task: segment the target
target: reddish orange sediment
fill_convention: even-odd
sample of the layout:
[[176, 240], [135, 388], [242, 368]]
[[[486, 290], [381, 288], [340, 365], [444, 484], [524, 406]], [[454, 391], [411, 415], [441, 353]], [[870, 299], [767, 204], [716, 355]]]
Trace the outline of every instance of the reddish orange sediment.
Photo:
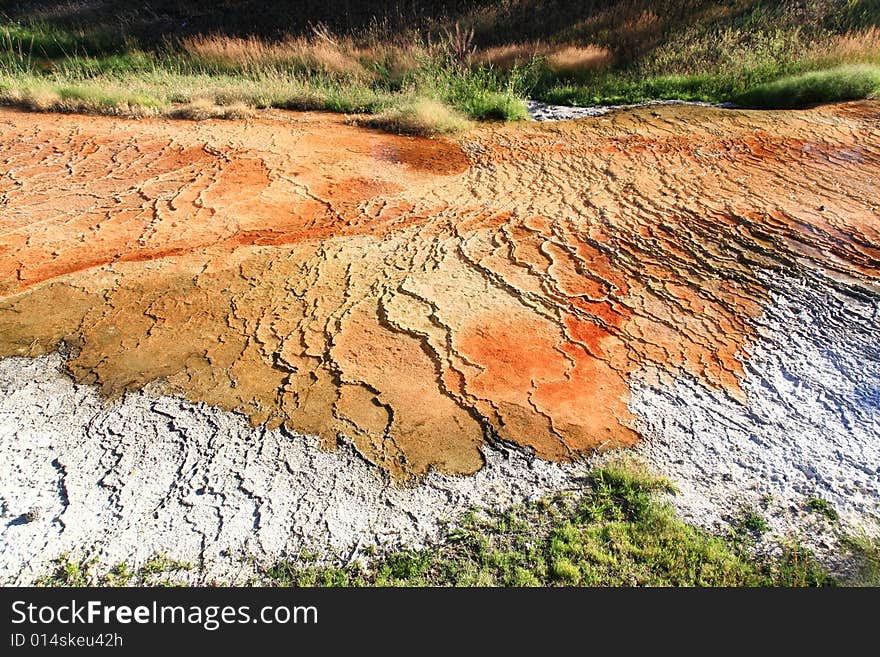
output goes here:
[[354, 127], [331, 115], [272, 113], [246, 122], [142, 120], [0, 112], [0, 355], [40, 354], [66, 343], [75, 350], [67, 366], [78, 381], [98, 384], [110, 396], [158, 380], [168, 391], [247, 414], [253, 422], [321, 435], [331, 447], [338, 432], [350, 436], [364, 456], [400, 478], [436, 469], [461, 474], [480, 469], [482, 442], [492, 435], [528, 447], [544, 458], [561, 459], [638, 440], [627, 405], [630, 375], [647, 366], [691, 374], [709, 386], [739, 393], [740, 353], [754, 339], [752, 323], [769, 299], [760, 272], [801, 267], [818, 267], [834, 276], [875, 280], [880, 276], [880, 209], [875, 191], [880, 177], [880, 103], [865, 102], [798, 112], [736, 112], [690, 107], [647, 108], [580, 122], [481, 128], [453, 141], [392, 136]]

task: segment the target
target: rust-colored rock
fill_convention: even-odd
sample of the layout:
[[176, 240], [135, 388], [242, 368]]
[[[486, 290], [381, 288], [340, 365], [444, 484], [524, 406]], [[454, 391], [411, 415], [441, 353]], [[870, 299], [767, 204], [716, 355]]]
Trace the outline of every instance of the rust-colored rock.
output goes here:
[[627, 406], [629, 376], [647, 364], [692, 374], [707, 385], [737, 392], [741, 353], [753, 337], [750, 323], [768, 300], [761, 272], [815, 266], [836, 277], [877, 279], [880, 274], [880, 212], [876, 191], [880, 173], [880, 104], [867, 102], [800, 112], [738, 112], [692, 107], [647, 108], [575, 123], [481, 128], [456, 142], [392, 136], [356, 128], [331, 115], [274, 113], [246, 122], [183, 122], [27, 114], [0, 109], [0, 355], [36, 354], [55, 349], [62, 340], [75, 350], [68, 367], [76, 380], [96, 383], [110, 396], [158, 380], [170, 391], [247, 414], [253, 421], [321, 435], [331, 447], [338, 432], [351, 436], [365, 457], [401, 478], [436, 468], [466, 474], [482, 467], [481, 442], [494, 436], [532, 448], [542, 457], [558, 459], [637, 440]]

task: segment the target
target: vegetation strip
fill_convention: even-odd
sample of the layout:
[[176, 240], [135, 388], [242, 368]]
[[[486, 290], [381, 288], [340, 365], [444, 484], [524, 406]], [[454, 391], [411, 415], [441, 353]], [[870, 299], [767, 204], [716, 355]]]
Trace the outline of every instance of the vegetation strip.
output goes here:
[[[205, 22], [205, 33], [170, 32], [163, 41], [145, 36], [136, 10], [117, 17], [123, 26], [89, 22], [84, 17], [52, 22], [37, 10], [20, 9], [0, 22], [0, 102], [38, 110], [88, 112], [132, 116], [164, 114], [179, 118], [241, 118], [253, 108], [319, 109], [375, 116], [364, 123], [382, 129], [428, 135], [463, 130], [471, 120], [519, 120], [527, 118], [525, 97], [561, 105], [607, 105], [671, 99], [734, 103], [758, 108], [791, 108], [825, 102], [875, 97], [880, 89], [880, 3], [873, 1], [812, 0], [806, 3], [726, 2], [692, 0], [572, 2], [554, 4], [554, 12], [567, 15], [566, 21], [528, 22], [516, 11], [498, 13], [482, 2], [458, 2], [458, 11], [425, 11], [426, 18], [398, 18], [393, 30], [379, 9], [372, 28], [341, 27], [338, 34], [323, 26], [281, 34], [227, 34]], [[543, 0], [522, 3], [535, 13], [545, 9]], [[193, 9], [192, 26], [206, 18]]]
[[[832, 578], [807, 549], [793, 542], [757, 550], [764, 521], [752, 510], [731, 526], [726, 536], [717, 536], [679, 520], [665, 497], [676, 492], [669, 481], [628, 460], [619, 460], [595, 469], [583, 482], [583, 488], [499, 511], [474, 510], [449, 526], [441, 544], [424, 550], [401, 550], [379, 555], [367, 549], [357, 558], [343, 558], [335, 565], [314, 564], [315, 555], [304, 552], [264, 570], [254, 583], [282, 586], [790, 586], [878, 585], [879, 542], [861, 537], [844, 539], [857, 573], [854, 579], [842, 582]], [[104, 574], [95, 571], [94, 562], [79, 563], [64, 555], [58, 559], [55, 573], [38, 581], [39, 585], [83, 586], [96, 583], [115, 587], [138, 584], [172, 585], [175, 573], [193, 567], [156, 554], [137, 570], [122, 562]]]

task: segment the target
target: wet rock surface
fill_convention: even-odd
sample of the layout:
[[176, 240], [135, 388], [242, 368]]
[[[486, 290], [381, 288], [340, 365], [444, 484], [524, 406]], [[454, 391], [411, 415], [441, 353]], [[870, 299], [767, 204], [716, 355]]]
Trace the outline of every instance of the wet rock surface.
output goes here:
[[674, 100], [649, 101], [642, 103], [622, 105], [573, 106], [563, 105], [554, 105], [532, 100], [527, 100], [527, 107], [530, 117], [537, 121], [556, 121], [573, 120], [585, 118], [593, 118], [621, 110], [629, 110], [646, 107], [677, 106], [732, 108], [731, 104], [714, 105], [709, 103]]
[[[200, 477], [235, 482], [263, 445], [313, 445], [311, 434], [327, 450], [347, 436], [343, 453], [313, 452], [370, 480], [403, 482], [459, 474], [493, 477], [491, 443], [499, 438], [548, 460], [567, 461], [609, 448], [638, 444], [674, 477], [691, 478], [693, 495], [715, 495], [724, 449], [736, 446], [744, 455], [730, 478], [760, 478], [762, 453], [787, 464], [773, 485], [795, 497], [812, 486], [825, 491], [857, 520], [873, 517], [877, 502], [877, 316], [880, 228], [876, 190], [880, 173], [880, 104], [867, 102], [796, 112], [761, 113], [688, 106], [651, 106], [575, 122], [482, 128], [453, 141], [400, 138], [346, 126], [338, 116], [274, 113], [245, 123], [141, 121], [0, 112], [5, 138], [0, 144], [0, 355], [34, 357], [69, 348], [64, 367], [76, 383], [52, 378], [66, 410], [46, 402], [28, 411], [21, 395], [7, 399], [0, 434], [14, 464], [31, 443], [46, 443], [39, 457], [15, 475], [60, 500], [57, 482], [66, 480], [72, 453], [81, 453], [87, 491], [110, 453], [167, 474], [148, 484], [126, 479], [123, 489], [178, 497], [177, 523], [192, 487], [177, 488], [179, 460]], [[241, 542], [255, 530], [253, 511], [219, 529], [196, 519], [184, 553]], [[68, 542], [76, 537], [57, 509], [6, 531], [32, 529], [35, 537], [7, 567], [13, 573], [51, 527]], [[162, 544], [181, 528], [142, 518], [140, 503], [126, 502], [119, 517]], [[312, 479], [283, 481], [246, 509], [281, 499], [295, 487], [334, 487], [311, 474]], [[47, 396], [17, 374], [27, 360], [3, 361], [6, 390]], [[245, 415], [256, 428], [215, 429], [224, 410]], [[565, 465], [556, 477], [522, 480], [525, 487], [540, 492], [564, 481]], [[172, 429], [181, 417], [203, 427], [202, 439]], [[167, 459], [143, 454], [152, 443], [176, 445]], [[61, 416], [72, 428], [57, 445], [50, 425]], [[156, 417], [154, 403], [183, 408], [172, 419]], [[433, 521], [414, 520], [403, 535], [425, 534]], [[105, 513], [112, 494], [83, 494]], [[307, 522], [293, 536], [324, 535]], [[375, 528], [397, 522], [368, 514]], [[112, 405], [98, 412], [95, 389]], [[32, 376], [49, 376], [44, 356]], [[289, 543], [264, 541], [272, 555]], [[260, 467], [281, 471], [275, 455]], [[132, 419], [118, 410], [137, 401]], [[211, 462], [227, 474], [208, 477]], [[372, 492], [364, 507], [383, 504]]]

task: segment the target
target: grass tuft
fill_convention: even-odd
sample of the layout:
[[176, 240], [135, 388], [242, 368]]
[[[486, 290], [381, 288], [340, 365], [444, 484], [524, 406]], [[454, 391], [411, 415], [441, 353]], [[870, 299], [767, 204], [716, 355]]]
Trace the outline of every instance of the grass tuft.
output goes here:
[[839, 518], [838, 513], [828, 501], [818, 496], [812, 496], [806, 500], [805, 504], [808, 509], [823, 516], [831, 522], [836, 522]]
[[462, 114], [454, 110], [439, 100], [427, 98], [419, 98], [388, 109], [378, 114], [361, 119], [355, 119], [356, 123], [400, 134], [431, 136], [461, 132], [469, 128], [471, 124]]
[[741, 531], [749, 532], [755, 535], [759, 536], [769, 531], [770, 527], [766, 519], [755, 509], [747, 508], [742, 511], [741, 516], [735, 521], [735, 527]]

